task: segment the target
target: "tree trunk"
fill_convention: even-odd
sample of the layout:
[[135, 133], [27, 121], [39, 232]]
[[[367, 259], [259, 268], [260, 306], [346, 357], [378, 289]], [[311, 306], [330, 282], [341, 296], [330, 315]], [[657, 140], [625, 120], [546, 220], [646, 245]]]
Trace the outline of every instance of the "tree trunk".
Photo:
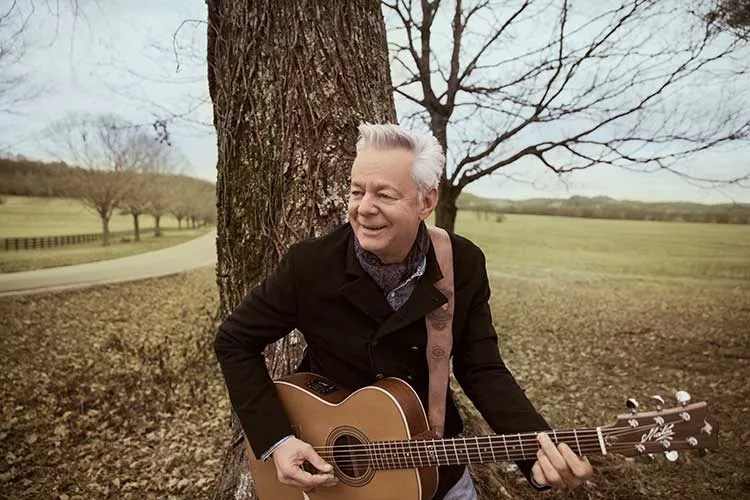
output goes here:
[[154, 215], [155, 221], [154, 237], [158, 237], [162, 236], [162, 234], [160, 226], [160, 222], [161, 214], [158, 214]]
[[455, 232], [455, 223], [457, 212], [456, 202], [461, 189], [453, 186], [444, 179], [442, 179], [439, 188], [439, 199], [435, 211], [435, 225], [451, 232]]
[[176, 217], [178, 221], [178, 230], [180, 230], [182, 229], [181, 220], [182, 222], [182, 217]]
[[109, 227], [109, 222], [110, 220], [108, 216], [100, 214], [102, 225], [102, 245], [105, 246], [109, 245], [109, 238], [110, 234]]
[[[259, 0], [254, 2], [215, 0], [209, 3], [208, 51], [209, 89], [213, 104], [218, 147], [217, 206], [217, 279], [220, 297], [219, 318], [224, 318], [241, 300], [246, 293], [273, 269], [289, 245], [300, 239], [324, 234], [345, 220], [349, 171], [355, 153], [356, 127], [361, 121], [395, 122], [384, 24], [378, 1], [320, 2]], [[233, 436], [215, 487], [214, 499], [254, 499], [237, 420], [233, 418]], [[304, 343], [293, 333], [267, 349], [267, 360], [272, 378], [288, 373], [296, 366]]]
[[139, 216], [139, 214], [135, 213], [134, 213], [131, 215], [133, 216], [134, 228], [134, 241], [139, 243], [140, 239]]

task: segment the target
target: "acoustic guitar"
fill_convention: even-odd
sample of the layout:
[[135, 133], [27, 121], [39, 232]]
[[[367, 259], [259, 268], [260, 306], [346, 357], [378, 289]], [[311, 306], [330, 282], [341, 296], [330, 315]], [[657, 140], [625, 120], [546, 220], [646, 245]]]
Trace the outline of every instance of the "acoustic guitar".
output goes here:
[[[420, 400], [408, 383], [396, 378], [385, 378], [372, 385], [351, 393], [332, 382], [315, 374], [299, 373], [275, 382], [276, 389], [297, 437], [312, 445], [320, 456], [333, 466], [339, 484], [329, 487], [320, 487], [306, 494], [278, 482], [273, 460], [259, 461], [245, 442], [252, 474], [260, 500], [427, 500], [434, 496], [438, 480], [437, 466], [535, 459], [538, 447], [536, 432], [441, 439], [419, 439], [428, 429], [428, 420]], [[677, 393], [678, 407], [663, 409], [663, 400], [656, 395], [657, 409], [640, 413], [634, 400], [628, 400], [629, 412], [619, 416], [614, 424], [600, 427], [547, 431], [554, 443], [566, 443], [580, 455], [604, 455], [614, 453], [626, 456], [649, 455], [664, 451], [669, 460], [677, 460], [677, 449], [709, 449], [718, 447], [717, 424], [708, 413], [706, 402], [690, 403], [688, 394], [681, 391]]]

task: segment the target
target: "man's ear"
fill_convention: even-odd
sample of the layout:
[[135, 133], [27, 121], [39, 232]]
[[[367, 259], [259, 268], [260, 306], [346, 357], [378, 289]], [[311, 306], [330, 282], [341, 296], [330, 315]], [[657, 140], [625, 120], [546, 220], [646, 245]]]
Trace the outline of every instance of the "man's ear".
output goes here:
[[419, 216], [422, 221], [428, 218], [428, 217], [436, 207], [438, 200], [438, 192], [436, 187], [430, 188], [422, 199], [423, 204], [420, 210]]

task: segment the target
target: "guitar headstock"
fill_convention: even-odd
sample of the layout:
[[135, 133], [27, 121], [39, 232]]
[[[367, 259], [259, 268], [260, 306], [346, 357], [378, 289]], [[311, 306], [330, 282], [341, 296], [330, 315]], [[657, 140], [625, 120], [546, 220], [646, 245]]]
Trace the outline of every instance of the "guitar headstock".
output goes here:
[[680, 406], [662, 409], [663, 400], [657, 396], [657, 409], [653, 411], [638, 412], [636, 402], [629, 400], [628, 405], [631, 409], [630, 413], [619, 415], [615, 424], [601, 428], [607, 453], [615, 453], [631, 457], [665, 452], [669, 460], [677, 460], [677, 450], [693, 449], [700, 450], [718, 448], [718, 425], [708, 412], [707, 403], [701, 402], [688, 404], [684, 400]]

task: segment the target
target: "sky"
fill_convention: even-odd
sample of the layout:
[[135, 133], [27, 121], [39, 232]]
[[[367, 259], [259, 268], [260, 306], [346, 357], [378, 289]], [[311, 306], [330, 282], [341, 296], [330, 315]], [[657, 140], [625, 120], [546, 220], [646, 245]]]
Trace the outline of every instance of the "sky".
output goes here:
[[[71, 13], [72, 0], [48, 1], [19, 0], [15, 9], [29, 20], [23, 34], [26, 45], [23, 57], [9, 66], [0, 66], [0, 71], [25, 75], [28, 90], [39, 89], [37, 97], [0, 112], [0, 155], [20, 154], [39, 160], [56, 160], [51, 147], [43, 138], [43, 128], [71, 113], [116, 113], [136, 123], [148, 124], [159, 118], [178, 115], [182, 118], [170, 121], [169, 129], [174, 146], [185, 160], [190, 175], [214, 181], [216, 177], [216, 139], [211, 126], [211, 109], [206, 80], [205, 59], [206, 5], [201, 0], [106, 0], [78, 0], [78, 16]], [[603, 165], [559, 177], [530, 159], [522, 159], [498, 175], [488, 176], [470, 185], [466, 191], [490, 198], [519, 199], [538, 197], [600, 196], [647, 201], [691, 201], [703, 203], [750, 202], [750, 184], [709, 186], [696, 183], [667, 172], [641, 173]], [[679, 162], [679, 168], [694, 175], [715, 178], [730, 178], [750, 173], [750, 143], [745, 143], [695, 155]], [[726, 89], [715, 92], [705, 88], [690, 90], [695, 93], [689, 101], [709, 110], [717, 106]], [[519, 24], [515, 40], [533, 35], [533, 27]], [[0, 0], [0, 11], [7, 11], [13, 0]], [[397, 99], [397, 110], [402, 117], [407, 107]], [[0, 34], [4, 41], [11, 32], [5, 25]], [[745, 92], [742, 110], [750, 104]], [[464, 132], [471, 133], [470, 122]]]

